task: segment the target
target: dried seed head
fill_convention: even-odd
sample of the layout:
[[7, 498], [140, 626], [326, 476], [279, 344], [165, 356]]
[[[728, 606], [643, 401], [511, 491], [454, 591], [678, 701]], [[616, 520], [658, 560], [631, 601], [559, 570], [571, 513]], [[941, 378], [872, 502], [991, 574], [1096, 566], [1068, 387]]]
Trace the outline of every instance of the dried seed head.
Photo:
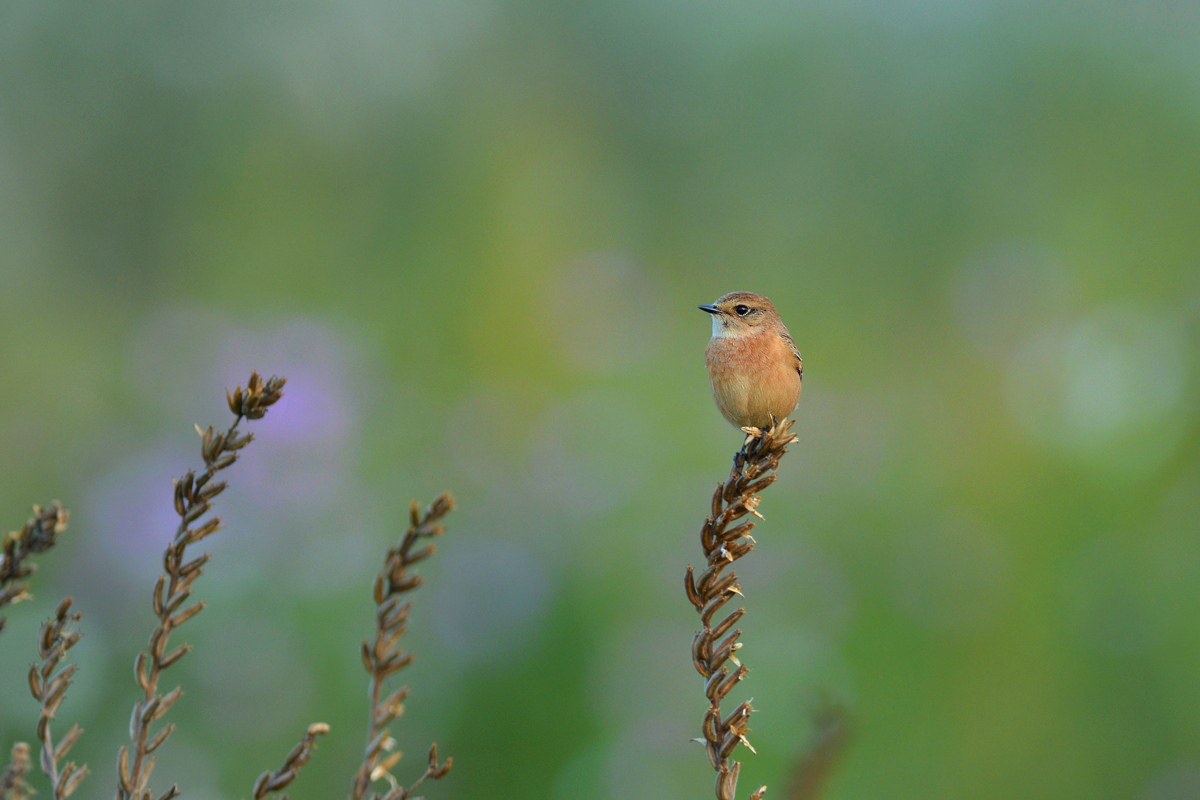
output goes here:
[[43, 552], [51, 548], [55, 543], [55, 537], [66, 529], [70, 513], [56, 499], [45, 510], [39, 506], [33, 506], [34, 516], [27, 524], [23, 532], [27, 549], [31, 552]]
[[[750, 533], [754, 520], [733, 524], [747, 515], [761, 519], [759, 493], [776, 481], [774, 471], [787, 448], [797, 438], [789, 432], [793, 422], [786, 420], [774, 421], [768, 429], [746, 428], [747, 439], [735, 455], [729, 478], [715, 489], [701, 533], [701, 542], [708, 566], [697, 576], [689, 566], [685, 576], [685, 594], [699, 613], [704, 628], [693, 640], [692, 657], [698, 672], [705, 677], [705, 693], [710, 703], [702, 724], [707, 756], [717, 773], [716, 795], [719, 800], [734, 800], [740, 763], [728, 760], [739, 743], [751, 747], [745, 736], [751, 707], [748, 701], [741, 704], [725, 720], [720, 717], [720, 702], [747, 675], [748, 669], [735, 657], [741, 646], [741, 631], [733, 627], [745, 612], [741, 607], [727, 615], [714, 625], [713, 620], [728, 601], [742, 594], [731, 565], [754, 548], [755, 542]], [[763, 786], [751, 798], [758, 800], [766, 790]], [[727, 664], [735, 665], [732, 673]]]
[[410, 606], [398, 596], [421, 586], [424, 578], [408, 571], [414, 564], [434, 554], [435, 550], [431, 543], [416, 548], [417, 540], [441, 535], [444, 531], [438, 521], [454, 507], [454, 499], [446, 492], [433, 501], [423, 513], [415, 500], [409, 506], [409, 525], [399, 544], [386, 551], [383, 568], [372, 587], [376, 607], [374, 641], [364, 641], [361, 650], [364, 666], [372, 677], [373, 695], [367, 749], [352, 786], [351, 800], [364, 800], [372, 781], [385, 778], [391, 781], [391, 789], [384, 794], [376, 793], [371, 797], [398, 800], [410, 797], [416, 786], [428, 779], [439, 779], [450, 770], [451, 759], [438, 765], [436, 746], [430, 750], [426, 772], [411, 786], [401, 786], [389, 772], [400, 758], [399, 752], [383, 755], [395, 745], [385, 727], [403, 712], [403, 702], [409, 690], [404, 688], [380, 700], [377, 687], [389, 676], [411, 663], [413, 655], [403, 651], [400, 641], [405, 630]]

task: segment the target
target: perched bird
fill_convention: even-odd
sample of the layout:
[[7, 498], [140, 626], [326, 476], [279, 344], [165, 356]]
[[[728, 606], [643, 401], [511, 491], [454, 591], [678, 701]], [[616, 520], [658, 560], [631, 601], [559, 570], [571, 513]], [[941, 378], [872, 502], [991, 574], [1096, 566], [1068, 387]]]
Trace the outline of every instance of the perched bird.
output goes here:
[[732, 292], [721, 297], [712, 304], [698, 307], [712, 316], [713, 333], [705, 352], [705, 359], [716, 404], [722, 415], [737, 428], [769, 428], [773, 417], [780, 421], [794, 410], [801, 392], [803, 368], [802, 358], [790, 334], [770, 300], [763, 296], [748, 292]]

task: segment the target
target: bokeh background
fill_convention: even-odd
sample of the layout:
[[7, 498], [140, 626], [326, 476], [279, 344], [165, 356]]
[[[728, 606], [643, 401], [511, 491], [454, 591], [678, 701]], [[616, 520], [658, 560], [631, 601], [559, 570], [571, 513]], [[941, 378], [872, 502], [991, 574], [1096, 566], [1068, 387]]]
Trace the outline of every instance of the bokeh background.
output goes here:
[[1124, 798], [1182, 800], [1200, 797], [1200, 335], [1200, 7], [1192, 2], [1035, 3], [1022, 0], [663, 1], [381, 0], [289, 3], [0, 1], [0, 527], [18, 529], [34, 503], [60, 498], [74, 511], [69, 532], [41, 561], [33, 602], [10, 608], [0, 647], [0, 747], [32, 737], [37, 708], [23, 685], [38, 625], [68, 592], [84, 613], [79, 675], [58, 723], [88, 729], [73, 755], [93, 766], [83, 796], [106, 796], [136, 690], [130, 666], [151, 628], [150, 589], [174, 523], [170, 479], [199, 462], [193, 423], [225, 423], [223, 392], [256, 369], [289, 377], [287, 398], [264, 420], [219, 505], [229, 527], [208, 542], [214, 560], [197, 588], [210, 607], [179, 634], [197, 649], [168, 675], [186, 687], [152, 784], [201, 800], [249, 795], [256, 774], [277, 766], [310, 720], [333, 725], [292, 796], [344, 795], [365, 736], [366, 683], [356, 646], [372, 630], [370, 584], [413, 499], [451, 489], [461, 504], [414, 600], [408, 713], [393, 730], [407, 756], [397, 774], [415, 776], [432, 739], [456, 764], [430, 798], [693, 798], [711, 796], [712, 773], [695, 743], [705, 702], [688, 654], [697, 620], [681, 589], [710, 493], [741, 439], [713, 409], [701, 360], [710, 322], [695, 306], [738, 288], [773, 297], [807, 363], [796, 445], [764, 500], [758, 550], [744, 561], [746, 691], [759, 709], [739, 795], [765, 782], [777, 798], [813, 731], [812, 712], [828, 699], [851, 709], [856, 736], [827, 789], [829, 798]]

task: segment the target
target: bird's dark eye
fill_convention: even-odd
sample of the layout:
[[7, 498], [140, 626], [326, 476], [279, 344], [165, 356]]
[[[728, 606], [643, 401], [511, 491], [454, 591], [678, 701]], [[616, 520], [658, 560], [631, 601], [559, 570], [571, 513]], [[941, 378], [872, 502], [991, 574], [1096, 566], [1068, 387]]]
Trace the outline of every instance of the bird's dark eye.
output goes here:
[[746, 316], [751, 310], [748, 306], [744, 305], [737, 305], [734, 309], [738, 316]]

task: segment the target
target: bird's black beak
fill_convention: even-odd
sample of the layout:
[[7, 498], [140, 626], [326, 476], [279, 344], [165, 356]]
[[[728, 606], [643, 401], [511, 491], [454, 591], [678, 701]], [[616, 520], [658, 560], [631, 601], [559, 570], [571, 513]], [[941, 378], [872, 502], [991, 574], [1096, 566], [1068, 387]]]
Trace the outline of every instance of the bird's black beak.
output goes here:
[[699, 305], [698, 308], [710, 314], [716, 315], [724, 313], [723, 311], [714, 305]]

